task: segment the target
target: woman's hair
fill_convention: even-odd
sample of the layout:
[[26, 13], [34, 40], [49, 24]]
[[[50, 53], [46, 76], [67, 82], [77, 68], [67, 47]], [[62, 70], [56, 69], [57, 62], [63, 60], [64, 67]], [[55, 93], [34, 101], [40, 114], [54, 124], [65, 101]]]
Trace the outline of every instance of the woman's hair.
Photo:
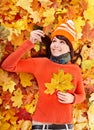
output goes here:
[[70, 49], [71, 63], [74, 55], [74, 50], [72, 44], [65, 36], [58, 35], [55, 37], [61, 40], [64, 40], [69, 47]]
[[[39, 47], [41, 48], [39, 50], [37, 53], [33, 47], [33, 49], [31, 49], [31, 55], [32, 57], [47, 57], [50, 58], [51, 52], [50, 52], [50, 44], [51, 44], [51, 40], [49, 36], [45, 35], [45, 37], [41, 37], [42, 40], [42, 42], [40, 42]], [[43, 47], [45, 47], [43, 48]], [[44, 48], [46, 48], [44, 49]]]

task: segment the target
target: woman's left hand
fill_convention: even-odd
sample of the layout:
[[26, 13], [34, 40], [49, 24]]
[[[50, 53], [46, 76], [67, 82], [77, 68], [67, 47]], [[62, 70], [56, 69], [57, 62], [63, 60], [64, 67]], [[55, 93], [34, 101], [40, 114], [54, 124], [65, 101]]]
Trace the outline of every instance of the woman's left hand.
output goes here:
[[67, 93], [65, 93], [58, 91], [57, 93], [58, 101], [61, 103], [73, 103], [74, 101], [74, 95], [71, 94], [66, 92]]

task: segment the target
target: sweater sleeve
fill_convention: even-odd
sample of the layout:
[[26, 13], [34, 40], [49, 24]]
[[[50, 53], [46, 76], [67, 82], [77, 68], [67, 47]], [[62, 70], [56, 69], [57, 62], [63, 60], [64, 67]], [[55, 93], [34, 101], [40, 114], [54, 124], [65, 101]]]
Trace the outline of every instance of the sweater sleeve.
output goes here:
[[[29, 71], [29, 67], [25, 66], [28, 64], [29, 64], [30, 60], [29, 61], [29, 57], [28, 59], [23, 59], [25, 60], [21, 59], [25, 53], [34, 47], [34, 45], [30, 40], [26, 40], [22, 45], [23, 46], [18, 47], [16, 51], [9, 55], [3, 62], [1, 66], [4, 70], [12, 72], [24, 72], [22, 71], [26, 72], [24, 71], [28, 72]], [[31, 65], [34, 63], [32, 62], [30, 64]], [[30, 59], [32, 59], [31, 57]]]
[[76, 89], [74, 94], [73, 94], [75, 97], [74, 104], [77, 104], [83, 102], [85, 100], [86, 96], [84, 88], [83, 81], [80, 68], [78, 66], [78, 71], [77, 76], [78, 74], [77, 78], [78, 77], [77, 79], [78, 81]]

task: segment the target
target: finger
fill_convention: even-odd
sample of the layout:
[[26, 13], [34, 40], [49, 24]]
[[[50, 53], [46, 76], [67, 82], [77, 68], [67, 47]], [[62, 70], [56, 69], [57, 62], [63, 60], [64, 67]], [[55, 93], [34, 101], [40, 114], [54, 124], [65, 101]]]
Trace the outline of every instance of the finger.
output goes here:
[[58, 90], [57, 95], [62, 95], [66, 96], [68, 94], [60, 91], [59, 92]]
[[61, 103], [68, 103], [64, 100], [61, 100], [59, 99], [57, 100]]
[[39, 35], [39, 36], [44, 37], [45, 35], [43, 31], [41, 30], [35, 30], [30, 33], [32, 34], [33, 33]]
[[66, 100], [66, 96], [60, 95], [58, 95], [58, 98], [62, 100]]

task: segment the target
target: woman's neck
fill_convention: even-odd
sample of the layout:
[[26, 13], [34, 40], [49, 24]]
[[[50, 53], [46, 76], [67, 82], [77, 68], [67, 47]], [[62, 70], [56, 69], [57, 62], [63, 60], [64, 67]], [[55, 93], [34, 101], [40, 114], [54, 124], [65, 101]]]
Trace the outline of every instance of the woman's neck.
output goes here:
[[66, 53], [56, 57], [52, 55], [50, 56], [50, 60], [52, 60], [54, 62], [61, 64], [65, 64], [71, 61], [71, 57], [69, 52], [67, 53]]

